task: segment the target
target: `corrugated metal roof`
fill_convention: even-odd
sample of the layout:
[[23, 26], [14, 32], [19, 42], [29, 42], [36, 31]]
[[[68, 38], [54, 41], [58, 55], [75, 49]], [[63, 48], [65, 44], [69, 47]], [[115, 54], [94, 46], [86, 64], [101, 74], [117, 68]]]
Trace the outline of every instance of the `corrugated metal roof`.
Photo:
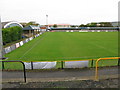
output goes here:
[[41, 28], [39, 26], [29, 25], [31, 26], [24, 27], [23, 30], [37, 30]]

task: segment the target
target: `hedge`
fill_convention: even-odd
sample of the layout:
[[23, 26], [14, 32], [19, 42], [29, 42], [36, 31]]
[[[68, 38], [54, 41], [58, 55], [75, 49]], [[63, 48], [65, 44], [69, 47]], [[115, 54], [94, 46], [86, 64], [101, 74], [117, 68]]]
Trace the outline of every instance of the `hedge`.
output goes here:
[[13, 27], [7, 28], [2, 29], [3, 42], [4, 44], [13, 42], [14, 41], [20, 40], [22, 37], [22, 28], [17, 26]]

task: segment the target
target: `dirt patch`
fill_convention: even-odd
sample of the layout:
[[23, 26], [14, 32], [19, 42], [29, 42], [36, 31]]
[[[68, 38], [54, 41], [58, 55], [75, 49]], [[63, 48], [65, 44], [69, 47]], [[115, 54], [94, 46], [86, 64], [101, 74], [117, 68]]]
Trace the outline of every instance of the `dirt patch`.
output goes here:
[[3, 89], [1, 90], [4, 90], [6, 88], [118, 88], [118, 84], [119, 86], [118, 82], [118, 78], [113, 78], [115, 79], [106, 79], [97, 81], [89, 80], [80, 80], [68, 81], [64, 81], [50, 82], [30, 82], [26, 83], [14, 82], [3, 83], [2, 86], [3, 84]]

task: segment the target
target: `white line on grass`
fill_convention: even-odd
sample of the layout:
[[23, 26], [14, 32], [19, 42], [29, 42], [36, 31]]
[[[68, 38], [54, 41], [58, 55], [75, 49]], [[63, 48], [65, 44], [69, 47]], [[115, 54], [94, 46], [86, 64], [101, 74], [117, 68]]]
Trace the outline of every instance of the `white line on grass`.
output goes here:
[[45, 37], [49, 34], [45, 35], [36, 41], [34, 45], [33, 43], [33, 46], [24, 53], [19, 59], [23, 58], [26, 54], [36, 46], [40, 41], [44, 39], [44, 37]]

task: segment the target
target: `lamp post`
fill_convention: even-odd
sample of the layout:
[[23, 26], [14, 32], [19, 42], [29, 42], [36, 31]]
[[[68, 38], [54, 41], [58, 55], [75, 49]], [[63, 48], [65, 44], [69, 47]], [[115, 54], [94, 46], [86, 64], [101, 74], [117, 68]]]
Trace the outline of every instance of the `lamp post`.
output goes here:
[[2, 51], [3, 53], [3, 48], [2, 35], [2, 27], [1, 20], [1, 16], [0, 19], [0, 60], [2, 60], [3, 56]]
[[48, 29], [48, 15], [46, 15], [46, 21], [47, 31]]

